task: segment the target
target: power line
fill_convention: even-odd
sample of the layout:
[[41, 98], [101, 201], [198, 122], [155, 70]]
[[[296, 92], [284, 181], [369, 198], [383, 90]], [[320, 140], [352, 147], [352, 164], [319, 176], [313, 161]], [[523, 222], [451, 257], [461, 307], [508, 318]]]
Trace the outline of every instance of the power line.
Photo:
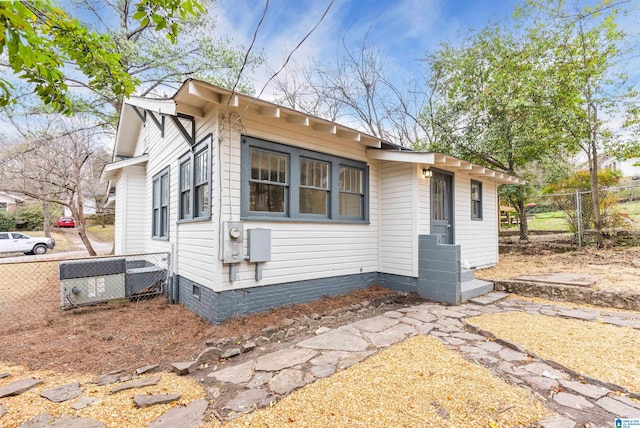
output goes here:
[[247, 105], [239, 116], [235, 121], [240, 121], [242, 117], [253, 103], [260, 98], [266, 89], [268, 85], [287, 65], [293, 55], [311, 35], [317, 28], [325, 18], [336, 0], [331, 0], [318, 21], [304, 37], [300, 41], [296, 46], [289, 54], [280, 69], [273, 74], [265, 83], [258, 95], [254, 97]]

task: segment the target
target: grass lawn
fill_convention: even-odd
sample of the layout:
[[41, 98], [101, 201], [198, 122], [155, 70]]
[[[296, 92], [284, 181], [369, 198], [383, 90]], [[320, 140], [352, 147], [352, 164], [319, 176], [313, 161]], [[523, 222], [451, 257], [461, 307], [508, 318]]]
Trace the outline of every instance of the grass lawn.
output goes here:
[[[61, 252], [72, 251], [77, 248], [75, 244], [62, 232], [51, 230], [51, 236], [55, 241], [56, 244], [52, 252]], [[44, 231], [29, 231], [23, 233], [33, 237], [44, 237]]]
[[90, 237], [100, 242], [114, 242], [115, 229], [114, 225], [106, 225], [103, 227], [98, 224], [86, 227], [86, 231], [90, 234]]
[[564, 212], [560, 211], [552, 211], [554, 212], [540, 213], [528, 217], [528, 226], [530, 230], [545, 230], [570, 231]]
[[[528, 217], [528, 226], [529, 230], [539, 230], [556, 231], [571, 232], [568, 224], [564, 211], [554, 211], [550, 212], [531, 214]], [[629, 226], [632, 230], [640, 227], [640, 201], [634, 201], [616, 205], [607, 210], [611, 213], [619, 213], [633, 221]], [[517, 225], [502, 225], [502, 230], [508, 230], [510, 229], [517, 230]]]

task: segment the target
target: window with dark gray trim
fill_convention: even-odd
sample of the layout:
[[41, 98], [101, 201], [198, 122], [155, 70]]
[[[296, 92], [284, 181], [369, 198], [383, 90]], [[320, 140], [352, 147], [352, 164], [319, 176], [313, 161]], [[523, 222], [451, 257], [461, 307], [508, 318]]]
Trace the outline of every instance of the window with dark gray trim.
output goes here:
[[212, 138], [211, 133], [194, 146], [193, 150], [180, 158], [180, 184], [179, 207], [179, 220], [205, 220], [210, 218], [210, 182], [211, 178], [210, 169], [210, 150]]
[[482, 183], [478, 181], [471, 180], [471, 219], [483, 219], [482, 208]]
[[162, 171], [153, 177], [152, 182], [152, 237], [158, 239], [168, 239], [169, 235], [169, 172], [169, 168], [167, 168]]
[[363, 223], [368, 221], [368, 168], [366, 163], [245, 136], [242, 139], [242, 218], [247, 219], [285, 219], [297, 221], [330, 221]]

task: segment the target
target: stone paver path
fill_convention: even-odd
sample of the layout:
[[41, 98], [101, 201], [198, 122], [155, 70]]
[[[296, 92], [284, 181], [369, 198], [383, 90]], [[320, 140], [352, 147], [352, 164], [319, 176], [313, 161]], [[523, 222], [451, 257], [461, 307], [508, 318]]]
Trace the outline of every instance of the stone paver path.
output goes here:
[[588, 422], [590, 427], [607, 426], [617, 417], [640, 417], [640, 405], [613, 393], [624, 389], [611, 384], [608, 389], [599, 384], [584, 383], [577, 373], [531, 355], [519, 346], [502, 340], [494, 340], [477, 333], [463, 321], [467, 317], [506, 311], [524, 311], [535, 314], [594, 321], [597, 317], [607, 323], [616, 325], [625, 324], [640, 328], [640, 315], [636, 318], [604, 310], [573, 310], [562, 306], [544, 305], [515, 300], [498, 300], [489, 295], [477, 302], [455, 307], [426, 303], [393, 311], [331, 330], [317, 330], [317, 336], [292, 345], [288, 348], [247, 361], [239, 365], [221, 368], [208, 375], [217, 381], [218, 389], [235, 388], [239, 392], [228, 402], [214, 404], [224, 417], [233, 418], [261, 407], [319, 378], [328, 376], [362, 360], [375, 352], [418, 334], [428, 334], [436, 337], [452, 348], [492, 370], [496, 374], [543, 397], [547, 406], [562, 416], [539, 423], [545, 427], [574, 427]]
[[[200, 424], [208, 407], [212, 405], [215, 413], [226, 419], [266, 406], [297, 389], [359, 362], [382, 349], [415, 335], [424, 334], [434, 336], [456, 351], [492, 370], [495, 374], [536, 394], [559, 416], [538, 423], [545, 428], [588, 426], [593, 427], [611, 426], [616, 417], [640, 418], [640, 405], [618, 392], [622, 391], [636, 399], [640, 391], [632, 391], [594, 379], [585, 378], [551, 361], [542, 360], [519, 346], [497, 338], [488, 338], [489, 333], [476, 330], [465, 322], [465, 318], [490, 313], [512, 311], [628, 326], [640, 329], [640, 315], [621, 314], [603, 309], [575, 309], [549, 304], [539, 304], [515, 299], [499, 300], [506, 296], [495, 293], [461, 306], [449, 307], [433, 303], [423, 303], [399, 309], [333, 329], [324, 327], [316, 329], [316, 336], [291, 344], [286, 348], [234, 364], [234, 359], [208, 373], [199, 371], [198, 360], [190, 364], [199, 378], [206, 375], [213, 401], [197, 400], [186, 406], [174, 407], [148, 426], [153, 428], [188, 427]], [[96, 382], [100, 384], [114, 384], [113, 393], [127, 389], [134, 390], [134, 403], [139, 407], [171, 402], [179, 398], [177, 391], [159, 395], [135, 394], [135, 389], [157, 382], [157, 378], [137, 379], [115, 372], [100, 377]], [[41, 395], [56, 403], [80, 397], [74, 404], [65, 408], [79, 409], [98, 404], [98, 400], [85, 396], [81, 384], [50, 385]], [[48, 414], [36, 415], [22, 426], [29, 427], [103, 427], [102, 422], [70, 415], [57, 419]], [[0, 397], [18, 395], [42, 383], [41, 379], [0, 380]], [[0, 425], [7, 409], [0, 399]], [[148, 366], [140, 371], [155, 370], [157, 366]], [[220, 391], [232, 391], [233, 394], [220, 395]], [[208, 347], [207, 354], [216, 353]]]

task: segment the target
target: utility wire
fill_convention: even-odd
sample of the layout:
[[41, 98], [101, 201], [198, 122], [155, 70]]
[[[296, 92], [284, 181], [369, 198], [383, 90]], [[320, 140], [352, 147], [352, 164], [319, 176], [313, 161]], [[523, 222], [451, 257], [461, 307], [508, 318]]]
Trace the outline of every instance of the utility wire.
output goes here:
[[317, 28], [325, 18], [336, 0], [331, 0], [324, 12], [316, 24], [312, 28], [300, 41], [294, 49], [290, 52], [285, 61], [278, 71], [275, 72], [266, 82], [257, 96], [253, 97], [253, 99], [247, 105], [239, 116], [235, 121], [240, 121], [242, 117], [253, 103], [260, 98], [266, 89], [268, 85], [287, 65], [293, 55], [311, 35]]
[[257, 25], [253, 34], [252, 40], [250, 45], [246, 52], [242, 65], [237, 75], [236, 79], [232, 88], [230, 97], [227, 101], [223, 114], [225, 117], [230, 104], [230, 102], [234, 95], [237, 87], [240, 81], [242, 73], [246, 66], [248, 62], [249, 56], [252, 50], [256, 40], [258, 32], [263, 22], [267, 12], [269, 5], [270, 1], [266, 0], [264, 9], [260, 19]]

